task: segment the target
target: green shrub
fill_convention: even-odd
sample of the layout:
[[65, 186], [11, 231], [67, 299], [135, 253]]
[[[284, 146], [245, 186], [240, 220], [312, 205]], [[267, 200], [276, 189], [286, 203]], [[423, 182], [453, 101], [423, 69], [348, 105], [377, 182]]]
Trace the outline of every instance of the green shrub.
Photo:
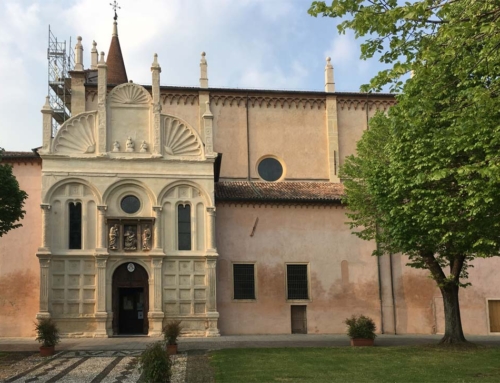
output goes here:
[[177, 344], [177, 339], [179, 336], [182, 330], [181, 321], [177, 320], [176, 321], [174, 320], [175, 321], [170, 321], [166, 323], [166, 324], [163, 328], [164, 339], [169, 345], [173, 345]]
[[159, 341], [149, 345], [139, 358], [140, 371], [144, 382], [159, 383], [170, 382], [171, 372], [171, 363], [166, 351], [164, 342]]
[[375, 333], [376, 327], [374, 321], [370, 318], [363, 315], [357, 316], [353, 315], [351, 318], [347, 318], [344, 322], [348, 327], [347, 331], [347, 335], [352, 339], [359, 339], [357, 338], [366, 339], [375, 339], [376, 335]]
[[41, 343], [43, 347], [51, 347], [57, 345], [60, 341], [59, 329], [55, 323], [51, 318], [43, 318], [38, 320], [39, 323], [35, 322], [36, 340]]

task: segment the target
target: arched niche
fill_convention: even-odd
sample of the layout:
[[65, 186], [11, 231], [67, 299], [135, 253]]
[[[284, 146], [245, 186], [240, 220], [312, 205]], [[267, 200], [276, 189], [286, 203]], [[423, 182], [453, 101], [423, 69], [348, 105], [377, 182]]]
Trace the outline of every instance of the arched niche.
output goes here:
[[49, 226], [51, 227], [50, 246], [54, 251], [65, 251], [70, 250], [70, 206], [81, 205], [81, 250], [96, 249], [97, 217], [97, 205], [99, 205], [100, 197], [97, 190], [91, 185], [85, 181], [77, 179], [69, 179], [58, 183], [51, 187], [46, 195], [45, 200], [51, 207]]
[[[126, 152], [127, 154], [140, 152], [140, 145], [144, 140], [150, 149], [152, 146], [151, 122], [152, 122], [152, 99], [148, 91], [142, 86], [132, 83], [125, 83], [116, 87], [109, 93], [107, 106], [108, 134], [107, 150], [111, 152], [114, 148], [113, 143], [118, 142], [121, 152]], [[127, 151], [127, 141], [130, 137], [134, 144], [133, 150]]]
[[189, 206], [191, 234], [191, 251], [198, 252], [204, 252], [206, 249], [207, 226], [206, 219], [206, 213], [207, 201], [210, 201], [208, 195], [197, 185], [193, 183], [181, 182], [170, 185], [160, 194], [159, 205], [162, 206], [162, 220], [161, 227], [172, 228], [163, 232], [164, 237], [162, 242], [164, 247], [164, 251], [170, 253], [180, 252], [184, 250], [179, 248], [179, 205], [183, 208]]

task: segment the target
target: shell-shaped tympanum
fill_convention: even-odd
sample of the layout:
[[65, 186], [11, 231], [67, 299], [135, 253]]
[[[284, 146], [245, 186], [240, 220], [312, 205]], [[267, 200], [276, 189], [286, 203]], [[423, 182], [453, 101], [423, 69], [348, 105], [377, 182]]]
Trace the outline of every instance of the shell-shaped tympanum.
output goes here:
[[114, 89], [110, 94], [109, 99], [111, 103], [126, 104], [146, 104], [150, 103], [150, 97], [146, 90], [141, 86], [131, 83], [127, 83], [119, 86]]
[[85, 154], [94, 153], [96, 148], [95, 132], [96, 118], [97, 112], [93, 111], [80, 114], [70, 119], [60, 128], [55, 137], [53, 147], [55, 153], [66, 154]]
[[175, 118], [169, 117], [165, 117], [164, 122], [165, 138], [164, 147], [166, 154], [173, 156], [200, 156], [202, 153], [202, 148], [200, 140], [191, 128], [181, 121]]

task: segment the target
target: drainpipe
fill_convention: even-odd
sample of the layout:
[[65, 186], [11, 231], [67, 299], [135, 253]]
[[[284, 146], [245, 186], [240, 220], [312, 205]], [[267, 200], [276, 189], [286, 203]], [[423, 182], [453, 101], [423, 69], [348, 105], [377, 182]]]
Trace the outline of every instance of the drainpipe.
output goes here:
[[[380, 315], [381, 323], [381, 333], [384, 334], [383, 312], [382, 291], [381, 270], [380, 260], [380, 256], [377, 256], [377, 263], [378, 279], [379, 297], [380, 307], [380, 311], [381, 317]], [[379, 244], [377, 241], [376, 244], [377, 251], [380, 249]], [[378, 224], [376, 227], [376, 232], [378, 235], [379, 229]]]
[[393, 269], [393, 253], [389, 254], [390, 260], [390, 270], [391, 290], [393, 307], [393, 311], [394, 331], [395, 336], [397, 333], [397, 321], [396, 323], [397, 317], [395, 299], [394, 288]]

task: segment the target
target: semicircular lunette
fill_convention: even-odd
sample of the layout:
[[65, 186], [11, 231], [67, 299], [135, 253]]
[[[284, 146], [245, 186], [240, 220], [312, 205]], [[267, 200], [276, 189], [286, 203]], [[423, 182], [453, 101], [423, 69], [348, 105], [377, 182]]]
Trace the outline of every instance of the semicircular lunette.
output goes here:
[[54, 140], [54, 152], [64, 154], [87, 154], [94, 153], [96, 149], [95, 130], [96, 111], [79, 115], [67, 121], [59, 130]]
[[138, 85], [131, 83], [123, 84], [116, 88], [114, 90], [110, 95], [110, 102], [114, 103], [123, 104], [147, 104], [151, 101], [149, 95], [145, 89]]
[[164, 117], [164, 124], [165, 140], [164, 147], [166, 154], [173, 156], [201, 156], [202, 152], [201, 143], [198, 138], [186, 124], [177, 119], [170, 117]]

